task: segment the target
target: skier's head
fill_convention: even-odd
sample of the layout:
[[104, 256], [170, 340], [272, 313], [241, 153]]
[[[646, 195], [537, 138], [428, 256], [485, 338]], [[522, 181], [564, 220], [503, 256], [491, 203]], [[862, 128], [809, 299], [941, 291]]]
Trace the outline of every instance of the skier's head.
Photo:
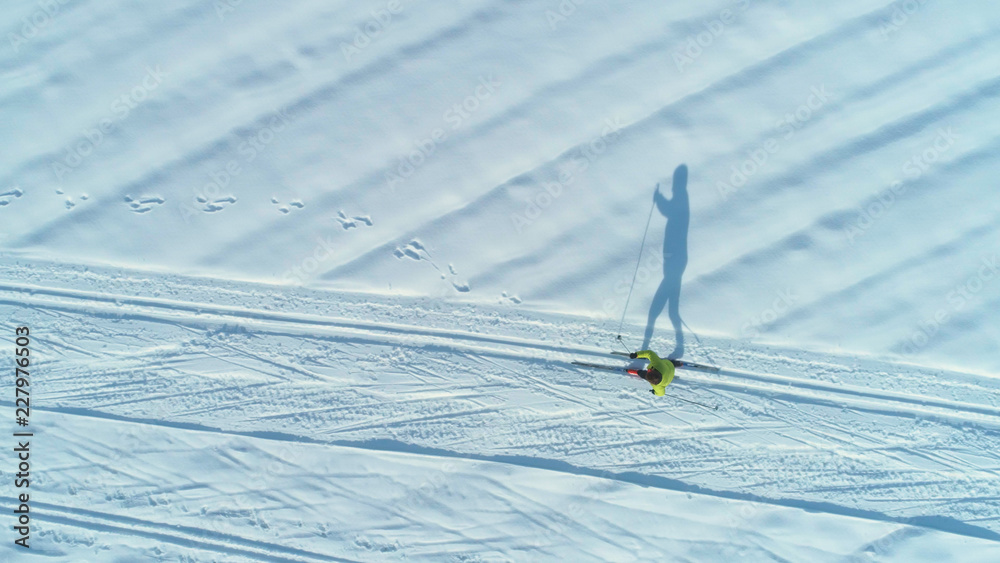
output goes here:
[[644, 377], [646, 381], [653, 385], [658, 385], [662, 380], [662, 375], [655, 369], [651, 368], [645, 372]]

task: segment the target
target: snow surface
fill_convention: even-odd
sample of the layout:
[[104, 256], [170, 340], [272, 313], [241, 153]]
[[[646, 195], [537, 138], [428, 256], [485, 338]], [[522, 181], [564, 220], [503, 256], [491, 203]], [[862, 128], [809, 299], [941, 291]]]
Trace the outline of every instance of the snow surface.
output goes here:
[[[1000, 8], [984, 2], [602, 1], [321, 2], [20, 0], [4, 4], [0, 59], [0, 314], [6, 334], [25, 324], [32, 330], [32, 550], [15, 547], [8, 517], [0, 558], [75, 561], [593, 560], [1000, 561], [1000, 200], [997, 196]], [[643, 382], [573, 367], [570, 360], [607, 363], [624, 312], [623, 341], [724, 368], [717, 374], [681, 370], [667, 397], [652, 397]], [[0, 466], [7, 506], [14, 497], [12, 456]], [[1, 410], [13, 420], [13, 388]], [[676, 398], [718, 405], [712, 412]]]

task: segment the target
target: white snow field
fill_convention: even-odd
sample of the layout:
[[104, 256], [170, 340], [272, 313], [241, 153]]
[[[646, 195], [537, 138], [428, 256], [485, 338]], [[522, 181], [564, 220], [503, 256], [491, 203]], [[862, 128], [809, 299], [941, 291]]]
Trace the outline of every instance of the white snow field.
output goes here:
[[[2, 561], [200, 561], [1000, 561], [1000, 151], [1000, 6], [989, 2], [728, 0], [245, 1], [10, 0], [0, 13], [0, 327], [12, 370], [18, 326], [30, 328], [30, 424], [16, 424], [15, 373], [2, 379]], [[718, 366], [719, 373], [681, 370], [662, 398], [634, 377], [573, 366], [572, 360], [623, 366], [622, 345]], [[30, 493], [30, 549], [17, 544], [18, 495]], [[30, 431], [30, 487], [17, 486], [19, 436]]]

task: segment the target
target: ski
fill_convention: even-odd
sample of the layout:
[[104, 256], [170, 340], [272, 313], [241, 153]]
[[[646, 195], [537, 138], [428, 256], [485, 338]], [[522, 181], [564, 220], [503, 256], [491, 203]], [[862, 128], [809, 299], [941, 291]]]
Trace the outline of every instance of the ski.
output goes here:
[[593, 368], [594, 369], [600, 369], [609, 371], [613, 371], [626, 373], [627, 372], [626, 368], [611, 366], [596, 364], [589, 363], [576, 361], [572, 361], [571, 364], [576, 366]]
[[711, 373], [719, 373], [721, 370], [721, 368], [714, 366], [712, 366], [685, 361], [681, 367], [686, 369], [690, 369], [708, 372]]
[[[580, 367], [627, 373], [631, 375], [635, 375], [634, 373], [630, 373], [629, 368], [625, 368], [577, 361], [572, 361], [571, 364]], [[718, 405], [710, 405], [672, 395], [671, 398], [714, 411], [718, 410]], [[712, 369], [719, 369], [706, 366]], [[619, 353], [618, 355], [624, 355]]]
[[[688, 369], [713, 373], [720, 373], [720, 367], [713, 366], [682, 360], [677, 360], [681, 364], [675, 367], [684, 369]], [[612, 351], [611, 354], [616, 356], [620, 356], [628, 358], [630, 355], [623, 352]]]
[[[571, 364], [576, 366], [581, 367], [626, 373], [630, 373], [628, 368], [624, 368], [576, 361], [572, 361]], [[710, 405], [687, 399], [673, 395], [670, 395], [671, 398], [714, 411], [718, 410], [718, 405]]]

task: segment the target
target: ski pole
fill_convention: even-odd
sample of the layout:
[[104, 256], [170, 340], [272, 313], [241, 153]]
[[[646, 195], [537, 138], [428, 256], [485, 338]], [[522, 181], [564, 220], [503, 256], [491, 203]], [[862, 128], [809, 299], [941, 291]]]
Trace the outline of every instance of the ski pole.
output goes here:
[[[618, 332], [619, 340], [621, 336], [621, 332], [634, 286], [641, 261], [641, 257], [643, 252], [651, 219], [656, 202], [654, 197], [650, 210], [642, 240], [635, 270], [623, 313]], [[659, 184], [657, 184], [656, 189], [658, 192], [659, 188]]]
[[621, 335], [619, 334], [616, 339], [619, 343], [620, 342], [629, 354], [633, 353], [633, 351], [629, 349], [627, 345], [623, 342]]
[[710, 406], [705, 404], [675, 396], [671, 395], [675, 399], [708, 409], [709, 409], [714, 411], [718, 409], [718, 406]]
[[714, 363], [718, 363], [708, 350], [704, 348], [704, 346], [699, 337], [697, 333], [687, 325], [687, 323], [682, 320], [683, 326], [693, 335], [701, 350], [708, 358], [708, 359]]

